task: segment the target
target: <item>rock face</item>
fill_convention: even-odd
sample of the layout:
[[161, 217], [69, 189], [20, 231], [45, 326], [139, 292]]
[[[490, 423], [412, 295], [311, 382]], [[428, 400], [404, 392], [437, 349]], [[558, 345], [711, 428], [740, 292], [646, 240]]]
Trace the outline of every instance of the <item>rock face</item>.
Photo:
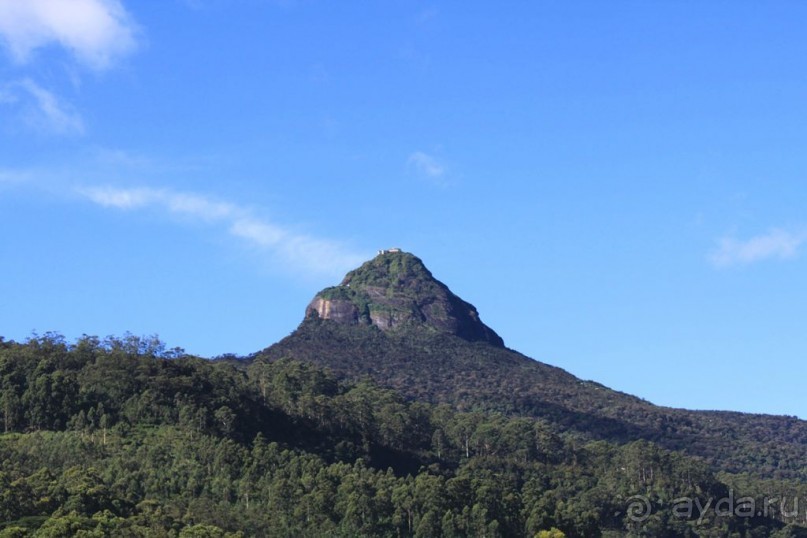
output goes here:
[[306, 316], [327, 319], [343, 324], [358, 325], [373, 325], [385, 331], [399, 330], [408, 327], [421, 326], [458, 336], [469, 341], [483, 341], [503, 348], [503, 341], [494, 331], [482, 323], [475, 307], [456, 296], [440, 281], [436, 280], [420, 259], [411, 254], [397, 251], [383, 251], [373, 259], [347, 274], [339, 286], [327, 288], [318, 293], [307, 307]]
[[311, 315], [315, 314], [322, 319], [330, 319], [342, 324], [357, 324], [359, 319], [358, 307], [348, 300], [334, 299], [332, 300], [320, 298], [318, 295], [307, 307], [307, 315]]

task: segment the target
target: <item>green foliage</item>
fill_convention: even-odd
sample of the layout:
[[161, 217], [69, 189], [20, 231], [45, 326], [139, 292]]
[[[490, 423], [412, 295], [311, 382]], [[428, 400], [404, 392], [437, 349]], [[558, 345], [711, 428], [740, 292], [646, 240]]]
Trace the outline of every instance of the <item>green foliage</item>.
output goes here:
[[[736, 473], [746, 472], [764, 478], [807, 480], [807, 422], [794, 418], [724, 412], [701, 412], [659, 407], [638, 398], [611, 390], [599, 384], [580, 380], [562, 370], [533, 360], [513, 351], [479, 342], [472, 342], [422, 326], [413, 326], [401, 331], [384, 333], [371, 327], [342, 325], [326, 320], [306, 319], [293, 334], [254, 356], [255, 362], [272, 362], [284, 357], [329, 368], [337, 378], [356, 381], [368, 376], [376, 383], [394, 389], [408, 399], [437, 404], [445, 403], [458, 410], [494, 412], [510, 416], [541, 418], [561, 430], [573, 432], [583, 441], [598, 440], [621, 443], [642, 439], [703, 459], [715, 470]], [[373, 269], [377, 264], [392, 263], [393, 255], [385, 255], [368, 262]], [[374, 273], [360, 268], [357, 275], [349, 274], [346, 280], [359, 277], [372, 280]]]
[[[241, 536], [548, 536], [593, 537], [607, 534], [669, 536], [805, 536], [798, 518], [779, 512], [755, 519], [671, 516], [674, 499], [691, 497], [703, 505], [734, 490], [745, 495], [767, 495], [778, 485], [749, 475], [714, 475], [708, 464], [645, 440], [624, 444], [586, 440], [544, 419], [411, 401], [366, 379], [355, 382], [339, 381], [332, 372], [288, 359], [239, 366], [229, 361], [211, 362], [169, 352], [156, 341], [84, 338], [72, 345], [48, 335], [23, 344], [5, 343], [0, 347], [0, 378], [13, 403], [7, 433], [0, 436], [0, 536], [236, 537]], [[627, 501], [638, 494], [647, 498], [654, 514], [638, 524], [626, 517]], [[804, 495], [803, 481], [786, 482], [792, 495]]]
[[548, 530], [539, 531], [535, 536], [535, 538], [564, 538], [567, 536], [563, 532], [558, 529], [554, 527]]

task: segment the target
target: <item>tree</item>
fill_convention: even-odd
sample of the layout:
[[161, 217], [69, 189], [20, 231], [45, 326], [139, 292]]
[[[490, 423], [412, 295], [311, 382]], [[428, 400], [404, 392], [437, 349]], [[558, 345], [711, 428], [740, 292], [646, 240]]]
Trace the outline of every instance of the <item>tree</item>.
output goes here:
[[3, 429], [4, 433], [8, 433], [14, 430], [17, 424], [17, 420], [20, 413], [20, 400], [15, 391], [15, 390], [9, 387], [0, 392], [0, 406], [2, 406]]
[[539, 531], [535, 536], [535, 538], [564, 538], [567, 536], [563, 532], [553, 526], [551, 529]]
[[236, 416], [234, 412], [227, 406], [222, 406], [214, 412], [214, 417], [221, 433], [226, 436], [229, 436], [233, 433]]

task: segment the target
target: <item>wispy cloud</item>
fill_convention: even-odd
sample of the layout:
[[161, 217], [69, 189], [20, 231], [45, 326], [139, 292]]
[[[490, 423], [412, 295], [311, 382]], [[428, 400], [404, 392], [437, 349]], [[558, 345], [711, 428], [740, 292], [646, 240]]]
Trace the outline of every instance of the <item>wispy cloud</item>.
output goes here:
[[414, 169], [419, 175], [432, 180], [442, 180], [447, 172], [447, 168], [434, 157], [421, 151], [416, 151], [409, 156], [408, 161], [408, 165]]
[[[135, 24], [119, 0], [0, 0], [0, 47], [5, 49], [17, 64], [26, 65], [34, 59], [38, 49], [62, 49], [79, 65], [97, 71], [109, 68], [119, 59], [134, 50], [137, 46]], [[52, 134], [83, 134], [84, 121], [75, 109], [49, 89], [29, 78], [6, 83], [0, 90], [0, 103], [18, 112], [24, 124], [37, 131]], [[72, 78], [77, 78], [73, 63], [60, 60], [58, 65], [65, 69]]]
[[42, 87], [32, 80], [26, 78], [0, 86], [0, 105], [5, 105], [17, 109], [24, 124], [29, 128], [41, 133], [65, 135], [75, 135], [84, 133], [84, 122], [79, 113], [74, 110], [72, 106], [64, 102], [51, 92]]
[[794, 257], [807, 239], [807, 232], [793, 232], [780, 229], [773, 229], [766, 233], [743, 240], [730, 237], [719, 238], [717, 247], [710, 253], [709, 258], [712, 264], [718, 267], [724, 267], [748, 264], [770, 259], [778, 259], [782, 260]]
[[309, 236], [255, 215], [249, 208], [192, 193], [183, 193], [163, 189], [141, 188], [125, 189], [105, 186], [78, 189], [79, 194], [101, 206], [125, 210], [156, 208], [171, 214], [221, 227], [226, 233], [243, 241], [254, 248], [267, 253], [295, 270], [314, 275], [340, 275], [367, 259], [366, 255], [354, 252], [337, 241]]
[[58, 134], [82, 134], [84, 130], [84, 122], [80, 115], [69, 105], [63, 102], [55, 95], [29, 79], [25, 79], [19, 83], [21, 88], [27, 92], [32, 99], [34, 106], [31, 110], [28, 120], [33, 127]]
[[160, 191], [156, 191], [149, 189], [120, 189], [109, 187], [94, 187], [90, 188], [79, 188], [78, 192], [97, 204], [106, 207], [112, 207], [120, 209], [131, 209], [145, 206], [158, 200], [160, 196]]
[[84, 123], [80, 114], [71, 106], [60, 99], [54, 94], [28, 78], [6, 84], [0, 88], [0, 105], [5, 105], [17, 109], [24, 124], [29, 128], [38, 132], [50, 134], [69, 135], [83, 134], [84, 130]]
[[96, 70], [108, 68], [115, 60], [136, 49], [135, 28], [134, 22], [119, 0], [0, 0], [0, 39], [18, 63], [27, 63], [35, 50], [54, 44], [61, 46], [77, 59], [81, 64]]

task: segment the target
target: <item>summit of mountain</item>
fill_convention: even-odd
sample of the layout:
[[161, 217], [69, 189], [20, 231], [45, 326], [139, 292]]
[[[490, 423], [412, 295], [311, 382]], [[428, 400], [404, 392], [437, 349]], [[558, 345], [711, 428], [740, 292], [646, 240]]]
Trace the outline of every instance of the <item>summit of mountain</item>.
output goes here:
[[435, 278], [418, 257], [395, 248], [380, 251], [376, 257], [347, 274], [339, 285], [324, 289], [315, 296], [306, 309], [306, 318], [314, 317], [331, 320], [341, 324], [374, 326], [384, 331], [392, 332], [419, 327], [456, 336], [468, 341], [481, 341], [503, 348], [503, 342], [499, 335], [480, 320], [478, 312], [474, 306], [458, 297], [444, 284]]

